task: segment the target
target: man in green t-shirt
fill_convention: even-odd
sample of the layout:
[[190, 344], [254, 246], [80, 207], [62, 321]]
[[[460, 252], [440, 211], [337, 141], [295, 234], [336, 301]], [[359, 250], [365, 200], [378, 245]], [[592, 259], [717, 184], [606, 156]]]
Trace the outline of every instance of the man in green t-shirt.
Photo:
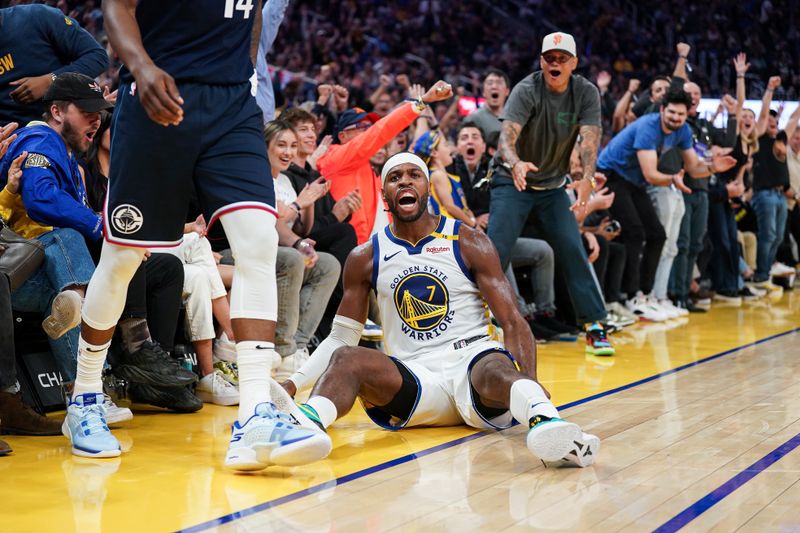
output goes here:
[[[538, 230], [553, 249], [557, 260], [562, 267], [578, 321], [586, 328], [586, 352], [598, 355], [613, 355], [614, 351], [600, 322], [607, 314], [603, 300], [583, 245], [574, 211], [582, 218], [594, 183], [594, 175], [601, 131], [601, 109], [598, 89], [586, 79], [573, 73], [578, 63], [574, 37], [562, 32], [548, 34], [543, 41], [540, 60], [541, 70], [530, 74], [514, 87], [500, 118], [503, 122], [498, 150], [493, 161], [492, 192], [488, 235], [497, 248], [503, 267], [507, 266], [511, 250], [531, 213]], [[577, 202], [572, 206], [565, 189], [565, 177], [568, 173], [570, 155], [580, 133], [581, 139], [579, 152], [583, 170], [583, 179], [576, 182]]]

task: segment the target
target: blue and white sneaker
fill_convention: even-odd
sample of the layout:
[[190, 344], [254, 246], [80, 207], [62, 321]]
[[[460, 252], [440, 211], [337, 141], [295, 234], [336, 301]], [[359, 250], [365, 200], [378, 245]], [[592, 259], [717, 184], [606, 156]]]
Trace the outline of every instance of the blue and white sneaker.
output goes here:
[[72, 454], [80, 456], [97, 458], [114, 457], [120, 456], [121, 451], [119, 443], [110, 431], [105, 418], [106, 410], [104, 404], [105, 398], [103, 393], [84, 393], [73, 397], [70, 401], [67, 410], [67, 414], [62, 425], [62, 433], [72, 442]]
[[558, 461], [566, 457], [574, 447], [574, 442], [582, 437], [582, 432], [579, 426], [573, 423], [567, 422], [559, 418], [551, 418], [541, 415], [530, 418], [527, 438], [527, 447], [536, 457], [545, 462], [551, 462]]
[[331, 439], [326, 433], [300, 427], [293, 418], [278, 411], [272, 403], [265, 402], [257, 405], [254, 413], [242, 426], [237, 420], [232, 427], [232, 434], [225, 462], [226, 468], [241, 471], [253, 471], [263, 469], [270, 465], [291, 466], [307, 464], [327, 457], [332, 448]]

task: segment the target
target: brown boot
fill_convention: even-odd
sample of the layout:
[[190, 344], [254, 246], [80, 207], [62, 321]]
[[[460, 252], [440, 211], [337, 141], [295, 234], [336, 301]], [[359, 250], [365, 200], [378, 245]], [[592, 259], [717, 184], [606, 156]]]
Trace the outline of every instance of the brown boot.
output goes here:
[[39, 436], [60, 435], [62, 421], [40, 415], [23, 402], [21, 393], [14, 394], [6, 392], [0, 392], [0, 433]]

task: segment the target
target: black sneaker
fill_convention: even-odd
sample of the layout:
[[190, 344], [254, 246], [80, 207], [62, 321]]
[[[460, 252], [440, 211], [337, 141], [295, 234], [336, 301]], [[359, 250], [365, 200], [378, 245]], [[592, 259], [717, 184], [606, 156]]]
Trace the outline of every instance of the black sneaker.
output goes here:
[[750, 288], [745, 286], [741, 289], [737, 293], [740, 298], [746, 301], [750, 301], [758, 299], [759, 297], [758, 295], [750, 290]]
[[707, 310], [701, 307], [695, 305], [691, 298], [686, 300], [677, 300], [675, 303], [676, 307], [683, 308], [687, 310], [691, 313], [706, 313]]
[[541, 313], [535, 313], [534, 318], [535, 322], [555, 332], [572, 335], [576, 335], [580, 333], [579, 327], [569, 325], [558, 320], [552, 312], [545, 312]]
[[162, 349], [158, 343], [147, 341], [133, 354], [123, 353], [118, 357], [119, 363], [112, 367], [114, 375], [131, 383], [135, 383], [166, 387], [177, 387], [189, 385], [198, 381], [198, 376], [193, 372], [182, 367], [179, 362]]
[[202, 408], [203, 403], [187, 386], [171, 387], [157, 387], [142, 383], [137, 383], [133, 382], [129, 384], [128, 392], [131, 401], [137, 403], [147, 404], [168, 409], [180, 413], [189, 413], [198, 411]]
[[533, 333], [536, 340], [557, 340], [561, 333], [554, 331], [539, 323], [535, 319], [529, 318], [525, 318], [530, 328]]

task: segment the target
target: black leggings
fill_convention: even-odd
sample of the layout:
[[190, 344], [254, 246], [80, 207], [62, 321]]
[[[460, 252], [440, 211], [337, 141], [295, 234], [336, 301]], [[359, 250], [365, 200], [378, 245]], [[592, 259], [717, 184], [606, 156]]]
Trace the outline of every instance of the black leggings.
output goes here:
[[620, 242], [624, 245], [626, 250], [625, 273], [622, 284], [622, 289], [630, 299], [635, 296], [637, 291], [641, 291], [646, 295], [652, 291], [659, 260], [666, 237], [664, 229], [660, 223], [651, 200], [645, 188], [634, 185], [612, 171], [604, 171], [608, 178], [607, 186], [615, 195], [614, 201], [609, 210], [614, 218], [620, 222], [621, 226]]
[[167, 351], [172, 351], [181, 306], [184, 277], [183, 265], [177, 257], [164, 253], [155, 253], [139, 267], [129, 285], [126, 304], [120, 319], [133, 318], [146, 318], [151, 337]]

